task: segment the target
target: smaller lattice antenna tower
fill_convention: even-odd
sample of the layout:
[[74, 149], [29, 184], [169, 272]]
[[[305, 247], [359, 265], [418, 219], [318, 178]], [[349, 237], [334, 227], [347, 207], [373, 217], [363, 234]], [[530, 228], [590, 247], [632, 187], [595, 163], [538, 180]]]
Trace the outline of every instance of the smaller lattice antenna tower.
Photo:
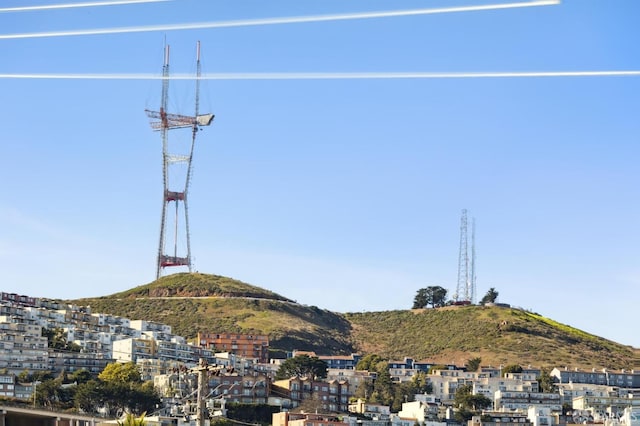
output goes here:
[[[156, 278], [160, 277], [163, 270], [168, 267], [186, 267], [192, 273], [192, 262], [188, 213], [188, 192], [192, 171], [192, 165], [196, 136], [201, 127], [210, 125], [214, 117], [214, 114], [200, 114], [199, 109], [199, 88], [201, 75], [200, 54], [200, 43], [198, 42], [196, 52], [195, 97], [194, 112], [192, 116], [181, 115], [168, 112], [169, 64], [169, 46], [165, 45], [163, 70], [162, 75], [162, 95], [159, 111], [145, 110], [151, 121], [151, 128], [161, 133], [162, 149], [163, 200], [160, 236], [156, 267]], [[169, 138], [169, 131], [182, 130], [190, 133], [190, 142], [187, 148], [183, 147], [179, 150], [174, 140]], [[179, 243], [183, 244], [179, 251]]]
[[463, 301], [468, 300], [469, 282], [469, 264], [468, 241], [468, 236], [467, 210], [463, 208], [461, 217], [460, 230], [459, 258], [458, 261], [458, 275], [456, 291], [454, 298], [457, 301]]
[[474, 304], [476, 300], [476, 264], [475, 241], [475, 218], [472, 218], [471, 225], [471, 268], [469, 280], [469, 289], [468, 293], [469, 297], [469, 301]]
[[471, 224], [471, 254], [469, 254], [468, 225], [467, 210], [463, 208], [461, 217], [460, 230], [459, 260], [458, 263], [458, 278], [456, 292], [454, 295], [454, 300], [460, 302], [467, 302], [474, 303], [476, 296], [476, 273], [475, 250], [475, 219], [473, 218]]

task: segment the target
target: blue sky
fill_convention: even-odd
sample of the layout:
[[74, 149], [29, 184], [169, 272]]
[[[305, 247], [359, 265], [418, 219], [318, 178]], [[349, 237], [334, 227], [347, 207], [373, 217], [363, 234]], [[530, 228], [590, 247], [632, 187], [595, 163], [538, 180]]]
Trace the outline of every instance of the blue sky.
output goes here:
[[[202, 81], [201, 110], [216, 113], [214, 124], [198, 135], [189, 205], [194, 263], [197, 271], [228, 276], [275, 291], [302, 303], [341, 312], [409, 309], [418, 288], [438, 284], [455, 293], [461, 209], [476, 220], [477, 292], [480, 297], [492, 286], [499, 291], [499, 299], [618, 342], [640, 347], [637, 319], [640, 279], [639, 189], [640, 75], [578, 77], [307, 79], [218, 79]], [[159, 108], [160, 82], [156, 80], [37, 79], [9, 78], [5, 74], [119, 74], [160, 75], [164, 40], [171, 46], [171, 72], [194, 73], [195, 41], [201, 40], [203, 73], [317, 73], [639, 71], [640, 3], [635, 0], [567, 0], [557, 5], [421, 15], [200, 29], [75, 36], [6, 37], [2, 35], [203, 22], [213, 22], [513, 3], [496, 1], [247, 1], [174, 0], [165, 2], [24, 12], [0, 12], [0, 94], [3, 200], [0, 204], [0, 260], [3, 266], [2, 290], [39, 297], [76, 298], [106, 295], [154, 281], [162, 199], [160, 136], [150, 130], [144, 108]], [[191, 114], [193, 88], [191, 82], [171, 82], [169, 105], [173, 112]], [[2, 7], [25, 6], [23, 1], [9, 0]], [[30, 5], [58, 4], [33, 0]]]

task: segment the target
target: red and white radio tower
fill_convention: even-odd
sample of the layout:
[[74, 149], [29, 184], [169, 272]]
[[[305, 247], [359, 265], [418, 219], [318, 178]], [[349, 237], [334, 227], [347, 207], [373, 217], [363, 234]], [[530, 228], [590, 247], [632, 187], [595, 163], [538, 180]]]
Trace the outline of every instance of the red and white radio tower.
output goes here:
[[[144, 110], [151, 121], [151, 129], [160, 132], [162, 141], [163, 181], [163, 202], [160, 237], [157, 261], [156, 278], [160, 277], [164, 268], [169, 267], [185, 266], [192, 272], [192, 258], [191, 258], [187, 195], [191, 176], [192, 164], [196, 136], [201, 127], [210, 125], [214, 117], [214, 114], [199, 114], [199, 89], [201, 72], [200, 57], [200, 43], [197, 44], [195, 87], [195, 111], [193, 116], [167, 113], [169, 80], [169, 45], [165, 47], [162, 77], [162, 93], [160, 111]], [[177, 151], [177, 145], [170, 144], [169, 137], [169, 130], [191, 129], [191, 142], [189, 146], [181, 151]], [[174, 214], [172, 225], [170, 230], [168, 216], [172, 210]], [[179, 249], [179, 240], [186, 245]], [[167, 243], [172, 244], [167, 249]]]

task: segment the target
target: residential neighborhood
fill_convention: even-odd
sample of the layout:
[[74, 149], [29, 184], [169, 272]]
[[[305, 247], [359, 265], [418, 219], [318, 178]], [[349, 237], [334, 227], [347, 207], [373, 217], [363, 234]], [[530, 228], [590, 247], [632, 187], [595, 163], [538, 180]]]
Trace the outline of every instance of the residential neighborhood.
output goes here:
[[[535, 366], [500, 366], [479, 365], [475, 372], [465, 365], [443, 364], [409, 358], [386, 361], [384, 372], [356, 368], [367, 354], [340, 355], [293, 351], [282, 358], [269, 358], [269, 336], [227, 333], [217, 330], [201, 333], [192, 341], [172, 333], [171, 326], [147, 320], [125, 318], [92, 311], [91, 307], [75, 305], [3, 292], [0, 297], [0, 395], [6, 403], [20, 401], [36, 406], [39, 381], [23, 382], [24, 377], [49, 371], [53, 376], [67, 375], [85, 371], [96, 376], [112, 363], [135, 365], [142, 381], [151, 382], [162, 402], [153, 413], [147, 413], [146, 424], [177, 425], [208, 424], [218, 418], [226, 418], [229, 407], [234, 404], [269, 406], [273, 413], [271, 424], [279, 426], [441, 426], [466, 423], [470, 425], [531, 426], [595, 423], [611, 426], [640, 426], [640, 370], [579, 369], [559, 365], [547, 372]], [[368, 389], [375, 389], [375, 382], [387, 378], [396, 385], [412, 383], [424, 379], [423, 392], [404, 395], [400, 407], [380, 404]], [[281, 368], [297, 356], [322, 361], [325, 374], [282, 377]], [[57, 330], [69, 346], [62, 349], [51, 346], [48, 335]]]

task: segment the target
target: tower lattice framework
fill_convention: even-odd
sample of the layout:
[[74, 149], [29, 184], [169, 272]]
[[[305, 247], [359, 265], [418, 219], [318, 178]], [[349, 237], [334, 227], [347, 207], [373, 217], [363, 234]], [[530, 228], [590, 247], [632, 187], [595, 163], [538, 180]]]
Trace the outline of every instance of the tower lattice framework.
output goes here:
[[458, 262], [458, 275], [456, 292], [455, 297], [456, 301], [468, 300], [467, 296], [469, 283], [469, 264], [468, 243], [467, 230], [468, 226], [467, 219], [467, 210], [463, 208], [461, 217], [460, 232], [459, 257]]
[[[153, 130], [160, 132], [162, 144], [163, 203], [161, 219], [161, 226], [156, 269], [156, 278], [160, 277], [165, 267], [187, 267], [190, 273], [192, 269], [192, 263], [188, 211], [188, 192], [192, 171], [192, 165], [196, 136], [201, 127], [210, 125], [214, 118], [214, 114], [199, 114], [199, 97], [201, 72], [200, 57], [200, 45], [198, 41], [196, 59], [195, 92], [195, 104], [193, 116], [181, 115], [168, 112], [169, 73], [169, 45], [165, 46], [162, 74], [162, 82], [161, 103], [159, 111], [145, 110]], [[191, 140], [186, 149], [178, 150], [179, 145], [171, 143], [169, 136], [169, 130], [191, 130]]]
[[475, 253], [475, 219], [472, 219], [471, 229], [472, 233], [471, 238], [471, 258], [469, 254], [468, 225], [467, 210], [463, 209], [461, 214], [460, 235], [458, 266], [458, 277], [456, 291], [454, 298], [457, 301], [467, 301], [471, 303], [475, 303], [476, 293], [476, 276]]

